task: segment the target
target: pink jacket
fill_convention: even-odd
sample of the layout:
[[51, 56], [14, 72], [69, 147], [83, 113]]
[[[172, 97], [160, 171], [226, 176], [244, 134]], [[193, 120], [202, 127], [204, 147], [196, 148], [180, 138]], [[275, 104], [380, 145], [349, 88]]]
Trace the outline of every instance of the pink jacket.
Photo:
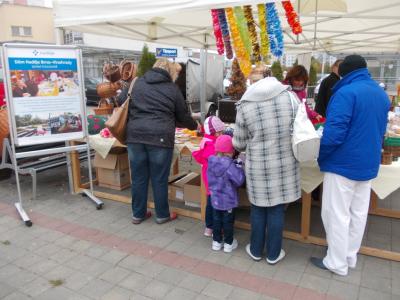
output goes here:
[[210, 156], [215, 155], [215, 145], [216, 137], [214, 136], [205, 134], [200, 144], [200, 149], [192, 153], [193, 158], [195, 159], [197, 163], [201, 164], [202, 168], [202, 176], [203, 180], [207, 193], [207, 195], [210, 195], [208, 184], [207, 172], [208, 166], [208, 160]]
[[[301, 101], [307, 98], [307, 94], [306, 89], [304, 89], [299, 91], [293, 90], [292, 90], [298, 97]], [[313, 110], [306, 104], [306, 109], [308, 117], [311, 120], [315, 119], [318, 115], [318, 113], [317, 113]]]

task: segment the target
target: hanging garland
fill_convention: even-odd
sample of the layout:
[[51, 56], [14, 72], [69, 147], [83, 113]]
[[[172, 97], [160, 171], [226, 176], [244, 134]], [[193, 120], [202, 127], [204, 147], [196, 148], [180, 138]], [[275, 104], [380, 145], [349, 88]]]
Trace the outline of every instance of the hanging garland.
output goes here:
[[282, 56], [283, 52], [283, 35], [279, 18], [275, 5], [275, 3], [266, 3], [266, 7], [267, 13], [266, 17], [268, 36], [269, 34], [270, 47], [271, 51], [274, 56], [278, 57]]
[[282, 1], [282, 4], [286, 14], [287, 21], [292, 30], [292, 32], [296, 35], [302, 33], [302, 27], [299, 21], [299, 19], [297, 13], [295, 12], [293, 7], [290, 1]]
[[257, 5], [258, 9], [258, 17], [260, 29], [261, 50], [261, 54], [264, 59], [266, 59], [268, 55], [269, 49], [269, 44], [267, 32], [266, 21], [266, 14], [265, 5], [263, 4], [259, 4]]
[[225, 53], [228, 59], [232, 59], [233, 57], [233, 52], [230, 39], [230, 35], [228, 26], [225, 14], [225, 10], [223, 9], [217, 9], [218, 12], [219, 24], [222, 34], [223, 38], [223, 42], [225, 47]]
[[243, 44], [236, 21], [233, 10], [232, 8], [225, 8], [226, 16], [228, 21], [232, 38], [233, 45], [235, 52], [237, 58], [239, 62], [240, 68], [245, 76], [246, 78], [250, 74], [252, 66], [251, 67], [250, 57]]
[[224, 44], [221, 29], [219, 21], [218, 12], [216, 9], [212, 9], [211, 11], [213, 24], [214, 34], [215, 37], [218, 54], [220, 55], [224, 54]]
[[239, 30], [241, 39], [242, 39], [245, 48], [250, 58], [252, 52], [250, 39], [247, 24], [242, 7], [238, 7], [234, 7], [234, 13], [236, 18], [237, 26]]
[[252, 9], [251, 5], [245, 5], [243, 8], [245, 18], [246, 18], [247, 23], [248, 31], [250, 35], [250, 41], [251, 39], [253, 57], [256, 63], [260, 61], [260, 47], [258, 42], [257, 35], [254, 18], [253, 16]]

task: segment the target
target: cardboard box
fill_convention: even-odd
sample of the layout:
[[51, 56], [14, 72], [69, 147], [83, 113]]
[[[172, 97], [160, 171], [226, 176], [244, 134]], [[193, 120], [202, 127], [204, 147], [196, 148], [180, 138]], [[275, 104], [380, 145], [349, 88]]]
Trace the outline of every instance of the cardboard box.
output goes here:
[[242, 187], [238, 189], [239, 195], [239, 207], [247, 207], [251, 206], [251, 204], [248, 197], [246, 188]]
[[184, 200], [184, 187], [186, 183], [198, 175], [197, 173], [190, 173], [174, 181], [169, 184], [168, 193], [169, 199], [172, 200], [183, 202]]
[[104, 160], [100, 155], [96, 153], [94, 161], [94, 165], [97, 170], [97, 174], [98, 186], [105, 187], [117, 190], [122, 190], [130, 187], [131, 183], [128, 154], [126, 152], [121, 154], [109, 154]]
[[186, 183], [184, 186], [184, 195], [185, 205], [193, 207], [201, 207], [201, 178], [200, 174], [192, 173], [197, 175]]

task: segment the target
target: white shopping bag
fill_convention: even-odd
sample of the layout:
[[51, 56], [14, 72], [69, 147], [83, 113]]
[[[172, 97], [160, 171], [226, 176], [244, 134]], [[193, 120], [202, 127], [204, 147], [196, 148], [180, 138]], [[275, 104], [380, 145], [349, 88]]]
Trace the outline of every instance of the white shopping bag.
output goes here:
[[320, 137], [316, 131], [312, 123], [308, 118], [306, 108], [304, 102], [300, 102], [298, 106], [297, 112], [295, 115], [295, 110], [294, 101], [298, 102], [297, 97], [290, 92], [289, 91], [293, 112], [294, 121], [293, 119], [292, 143], [292, 147], [295, 158], [300, 162], [312, 161], [317, 159], [319, 154], [320, 142]]

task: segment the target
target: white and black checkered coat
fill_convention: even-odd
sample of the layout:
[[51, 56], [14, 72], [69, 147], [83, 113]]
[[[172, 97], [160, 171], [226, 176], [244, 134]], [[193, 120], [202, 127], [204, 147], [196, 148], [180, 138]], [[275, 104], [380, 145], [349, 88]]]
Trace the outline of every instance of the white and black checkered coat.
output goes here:
[[270, 77], [257, 82], [250, 87], [243, 96], [237, 107], [237, 114], [233, 142], [235, 148], [240, 151], [246, 151], [246, 160], [245, 165], [247, 190], [250, 202], [256, 206], [267, 207], [295, 201], [301, 197], [299, 165], [293, 154], [291, 140], [291, 128], [293, 117], [293, 111], [288, 92], [288, 87], [282, 84], [274, 78]]

